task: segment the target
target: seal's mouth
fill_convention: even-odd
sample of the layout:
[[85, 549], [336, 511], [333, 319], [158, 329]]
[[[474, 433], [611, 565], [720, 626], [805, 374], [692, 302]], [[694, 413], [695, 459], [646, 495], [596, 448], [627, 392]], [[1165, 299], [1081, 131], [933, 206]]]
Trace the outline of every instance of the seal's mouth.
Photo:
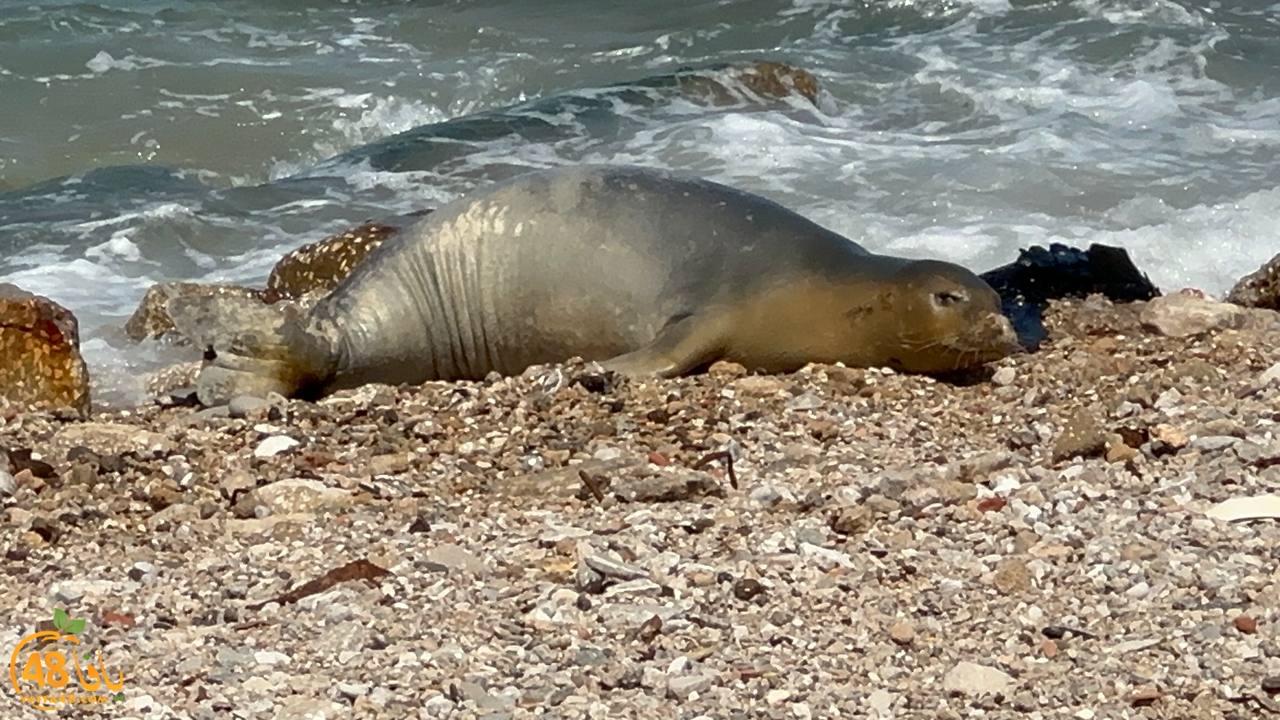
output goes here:
[[1024, 351], [1010, 322], [1002, 313], [990, 312], [982, 315], [962, 331], [952, 335], [933, 339], [927, 342], [916, 342], [907, 334], [899, 339], [910, 360], [906, 362], [899, 361], [902, 368], [909, 371], [944, 373], [968, 369]]
[[959, 369], [992, 361], [1024, 351], [1011, 322], [1002, 313], [992, 312], [985, 315], [965, 332], [954, 337], [947, 345], [957, 353], [957, 365], [952, 369]]

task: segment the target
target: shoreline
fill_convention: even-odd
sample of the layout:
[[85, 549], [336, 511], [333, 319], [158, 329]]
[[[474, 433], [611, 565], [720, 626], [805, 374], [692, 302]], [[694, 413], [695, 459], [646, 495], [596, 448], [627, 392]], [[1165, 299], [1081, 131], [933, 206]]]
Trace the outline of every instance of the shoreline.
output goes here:
[[[779, 717], [878, 717], [1055, 716], [1207, 718], [1260, 710], [1280, 670], [1275, 627], [1280, 588], [1272, 569], [1280, 528], [1273, 519], [1231, 524], [1205, 515], [1219, 501], [1276, 492], [1280, 474], [1280, 314], [1253, 309], [1234, 327], [1176, 339], [1142, 329], [1139, 307], [1096, 299], [1051, 303], [1045, 347], [992, 364], [990, 377], [964, 385], [874, 370], [813, 366], [791, 375], [752, 375], [727, 364], [695, 377], [640, 383], [603, 376], [580, 364], [552, 366], [491, 382], [427, 383], [420, 388], [365, 387], [323, 400], [253, 408], [245, 420], [153, 406], [71, 422], [44, 414], [16, 415], [3, 426], [12, 449], [33, 448], [50, 467], [16, 472], [17, 491], [3, 500], [8, 643], [60, 608], [89, 621], [84, 638], [127, 674], [124, 709], [167, 716], [301, 717], [303, 713], [523, 717], [542, 707], [561, 717], [728, 716], [732, 707]], [[344, 568], [350, 578], [306, 596], [307, 583]], [[730, 484], [723, 457], [699, 464], [717, 450], [729, 452], [739, 487]]]

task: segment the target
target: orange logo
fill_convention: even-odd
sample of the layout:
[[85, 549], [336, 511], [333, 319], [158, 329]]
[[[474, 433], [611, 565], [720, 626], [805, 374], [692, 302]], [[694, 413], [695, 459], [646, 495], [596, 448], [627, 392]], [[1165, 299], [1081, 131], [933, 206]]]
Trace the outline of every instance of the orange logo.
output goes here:
[[82, 651], [80, 639], [75, 636], [85, 628], [84, 619], [71, 619], [63, 609], [55, 609], [53, 624], [55, 629], [32, 633], [18, 642], [12, 653], [9, 674], [13, 689], [24, 704], [43, 710], [56, 710], [61, 707], [123, 701], [123, 672], [114, 681], [109, 677], [101, 652]]

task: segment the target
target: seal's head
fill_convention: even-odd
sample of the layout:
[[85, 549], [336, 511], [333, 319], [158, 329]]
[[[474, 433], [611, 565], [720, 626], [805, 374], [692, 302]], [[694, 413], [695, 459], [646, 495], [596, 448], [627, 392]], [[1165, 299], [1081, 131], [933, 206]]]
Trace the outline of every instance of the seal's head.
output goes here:
[[1001, 313], [1001, 299], [988, 284], [969, 270], [955, 264], [932, 260], [918, 260], [907, 264], [895, 274], [892, 291], [885, 296], [899, 322], [891, 354], [893, 367], [909, 372], [930, 373], [948, 372], [972, 367], [1001, 358], [1021, 350], [1016, 333], [1008, 319]]

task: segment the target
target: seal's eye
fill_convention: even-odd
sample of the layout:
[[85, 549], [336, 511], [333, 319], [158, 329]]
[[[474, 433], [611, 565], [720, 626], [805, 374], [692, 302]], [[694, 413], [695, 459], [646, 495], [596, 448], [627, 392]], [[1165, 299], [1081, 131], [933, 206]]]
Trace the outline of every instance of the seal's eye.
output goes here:
[[934, 293], [932, 296], [932, 300], [935, 306], [946, 307], [958, 304], [967, 300], [967, 295], [961, 291], [948, 290]]

